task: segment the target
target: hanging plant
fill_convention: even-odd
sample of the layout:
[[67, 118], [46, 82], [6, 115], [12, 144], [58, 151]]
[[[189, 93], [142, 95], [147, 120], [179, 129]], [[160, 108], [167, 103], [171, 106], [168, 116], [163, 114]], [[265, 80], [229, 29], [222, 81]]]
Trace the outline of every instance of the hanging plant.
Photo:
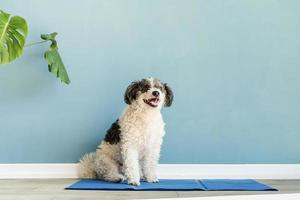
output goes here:
[[42, 41], [25, 45], [28, 31], [27, 23], [25, 19], [19, 16], [13, 16], [1, 10], [0, 11], [0, 64], [5, 64], [9, 63], [13, 61], [17, 58], [22, 55], [23, 51], [26, 46], [30, 46], [50, 41], [51, 43], [49, 49], [44, 53], [44, 57], [48, 64], [48, 70], [52, 73], [64, 83], [69, 84], [70, 82], [68, 75], [60, 55], [58, 51], [58, 47], [57, 42], [55, 38], [57, 34], [56, 32], [49, 34], [42, 34], [41, 37]]

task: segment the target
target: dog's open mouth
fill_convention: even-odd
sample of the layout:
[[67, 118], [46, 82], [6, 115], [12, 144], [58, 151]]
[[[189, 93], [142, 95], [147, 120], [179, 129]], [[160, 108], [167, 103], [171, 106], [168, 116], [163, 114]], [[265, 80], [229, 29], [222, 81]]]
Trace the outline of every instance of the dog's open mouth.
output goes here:
[[159, 103], [159, 98], [152, 98], [150, 99], [143, 99], [145, 103], [152, 107], [157, 107]]

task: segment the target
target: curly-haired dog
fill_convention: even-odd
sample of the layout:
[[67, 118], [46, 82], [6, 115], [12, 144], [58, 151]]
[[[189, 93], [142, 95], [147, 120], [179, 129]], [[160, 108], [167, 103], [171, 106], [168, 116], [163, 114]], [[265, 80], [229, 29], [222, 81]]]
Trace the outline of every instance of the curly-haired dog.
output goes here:
[[87, 154], [80, 160], [79, 171], [80, 178], [96, 178], [114, 182], [120, 182], [127, 179], [128, 184], [135, 185], [140, 185], [140, 178], [144, 178], [147, 182], [158, 182], [156, 170], [160, 154], [160, 149], [165, 132], [164, 127], [164, 122], [160, 111], [163, 106], [170, 107], [173, 100], [173, 92], [167, 84], [161, 82], [157, 79], [153, 78], [148, 78], [138, 81], [132, 82], [128, 87], [125, 93], [124, 100], [128, 105], [117, 121], [115, 121], [108, 130], [104, 139], [95, 152]]

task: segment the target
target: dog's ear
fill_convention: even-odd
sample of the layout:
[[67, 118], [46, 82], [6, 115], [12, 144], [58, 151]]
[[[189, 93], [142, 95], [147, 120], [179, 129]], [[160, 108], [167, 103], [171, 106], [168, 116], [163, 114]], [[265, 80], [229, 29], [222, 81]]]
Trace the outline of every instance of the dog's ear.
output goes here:
[[173, 101], [173, 97], [174, 97], [172, 89], [165, 83], [163, 84], [164, 86], [164, 88], [166, 92], [165, 95], [165, 101], [164, 106], [169, 107], [171, 106]]
[[127, 103], [129, 105], [131, 104], [133, 100], [136, 100], [138, 91], [139, 91], [139, 82], [135, 81], [131, 83], [127, 88], [124, 95], [124, 99], [125, 103]]

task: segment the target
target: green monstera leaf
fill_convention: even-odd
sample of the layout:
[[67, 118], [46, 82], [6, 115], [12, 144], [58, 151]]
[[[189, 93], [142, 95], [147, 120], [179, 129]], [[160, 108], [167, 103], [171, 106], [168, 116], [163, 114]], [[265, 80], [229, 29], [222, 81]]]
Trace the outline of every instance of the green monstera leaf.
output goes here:
[[22, 55], [27, 35], [28, 29], [26, 21], [22, 17], [18, 16], [11, 16], [10, 14], [3, 12], [5, 11], [0, 10], [0, 64], [5, 64], [10, 62], [14, 60], [21, 55]]
[[44, 56], [47, 62], [48, 62], [48, 66], [49, 72], [53, 73], [58, 79], [59, 77], [61, 81], [67, 84], [71, 83], [70, 82], [68, 75], [62, 60], [60, 55], [58, 51], [58, 47], [57, 42], [55, 38], [57, 34], [55, 31], [54, 33], [48, 34], [43, 34], [42, 33], [41, 38], [46, 41], [51, 41], [51, 44], [49, 49], [45, 52]]

